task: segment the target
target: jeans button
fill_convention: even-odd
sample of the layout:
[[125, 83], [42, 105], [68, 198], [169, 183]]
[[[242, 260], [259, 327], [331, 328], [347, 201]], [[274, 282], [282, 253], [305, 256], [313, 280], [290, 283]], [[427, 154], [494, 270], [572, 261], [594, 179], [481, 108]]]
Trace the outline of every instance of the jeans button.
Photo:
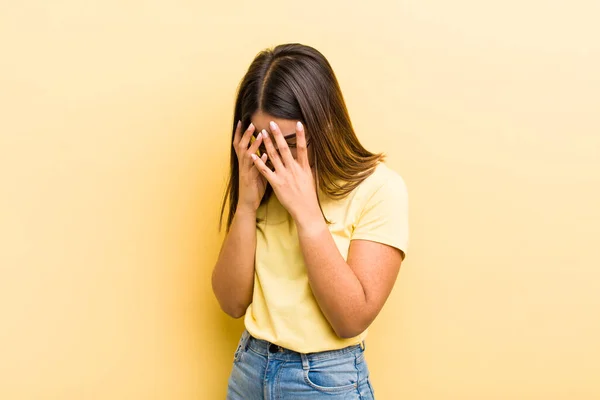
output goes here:
[[270, 344], [269, 348], [269, 352], [273, 353], [278, 352], [279, 348], [278, 346], [274, 344]]

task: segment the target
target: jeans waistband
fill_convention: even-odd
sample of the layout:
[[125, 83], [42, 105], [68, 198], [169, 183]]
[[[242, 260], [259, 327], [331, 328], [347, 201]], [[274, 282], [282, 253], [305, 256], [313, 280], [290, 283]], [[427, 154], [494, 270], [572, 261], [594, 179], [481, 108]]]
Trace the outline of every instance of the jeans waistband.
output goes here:
[[252, 336], [246, 331], [244, 331], [245, 345], [246, 348], [250, 348], [255, 352], [264, 356], [267, 357], [289, 360], [306, 358], [309, 360], [320, 360], [336, 358], [352, 353], [362, 353], [365, 349], [365, 345], [364, 341], [359, 344], [352, 345], [344, 348], [310, 353], [300, 353], [274, 344], [268, 341], [256, 338]]

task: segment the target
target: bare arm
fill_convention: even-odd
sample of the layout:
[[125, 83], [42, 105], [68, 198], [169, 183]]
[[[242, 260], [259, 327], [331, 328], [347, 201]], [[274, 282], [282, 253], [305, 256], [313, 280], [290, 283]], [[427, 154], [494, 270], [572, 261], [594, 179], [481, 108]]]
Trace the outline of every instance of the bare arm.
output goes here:
[[223, 311], [234, 318], [239, 318], [243, 316], [252, 299], [254, 279], [254, 267], [256, 243], [256, 211], [238, 209], [234, 216], [231, 227], [224, 241], [212, 275], [212, 288]]
[[360, 240], [352, 240], [347, 257], [348, 263], [344, 260], [322, 218], [317, 215], [313, 222], [306, 220], [304, 224], [297, 222], [298, 234], [311, 288], [319, 306], [337, 335], [342, 338], [349, 338], [357, 336], [367, 328], [379, 313], [392, 290], [402, 262], [403, 253], [396, 248], [372, 241]]
[[[255, 153], [262, 142], [262, 137], [258, 137], [250, 146], [251, 136], [255, 129], [251, 123], [242, 136], [241, 122], [238, 122], [235, 132], [233, 145], [238, 157], [240, 194], [233, 219], [223, 243], [212, 276], [212, 285], [213, 291], [223, 311], [234, 318], [239, 318], [243, 316], [252, 299], [254, 280], [254, 273], [256, 242], [256, 213], [266, 189], [266, 180], [260, 174], [252, 162], [251, 155]], [[265, 155], [261, 160], [267, 160]]]

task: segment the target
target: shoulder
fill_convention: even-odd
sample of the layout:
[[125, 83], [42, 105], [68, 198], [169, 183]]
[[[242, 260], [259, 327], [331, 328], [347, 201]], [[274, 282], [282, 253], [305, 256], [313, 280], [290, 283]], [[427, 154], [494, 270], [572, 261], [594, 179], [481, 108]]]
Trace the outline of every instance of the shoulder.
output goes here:
[[405, 255], [408, 242], [408, 198], [406, 186], [401, 175], [381, 162], [369, 177], [363, 181], [359, 187], [360, 193], [357, 192], [355, 207], [357, 212], [353, 226], [352, 239], [360, 239], [374, 241], [400, 249]]
[[371, 175], [364, 180], [359, 186], [357, 190], [361, 192], [361, 197], [368, 201], [368, 198], [377, 194], [386, 196], [387, 195], [394, 197], [407, 197], [407, 190], [405, 182], [402, 176], [396, 171], [383, 162], [380, 162], [375, 168]]

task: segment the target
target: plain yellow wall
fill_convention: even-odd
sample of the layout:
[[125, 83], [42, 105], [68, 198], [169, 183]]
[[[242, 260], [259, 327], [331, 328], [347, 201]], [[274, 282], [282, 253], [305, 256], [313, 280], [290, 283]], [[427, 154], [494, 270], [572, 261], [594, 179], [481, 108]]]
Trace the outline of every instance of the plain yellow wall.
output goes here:
[[262, 48], [286, 42], [304, 42], [322, 51], [335, 68], [359, 137], [370, 150], [387, 152], [389, 165], [405, 177], [411, 198], [411, 248], [391, 298], [371, 329], [366, 351], [378, 399], [600, 399], [600, 108], [600, 29], [597, 24], [600, 7], [598, 1], [387, 1], [377, 2], [319, 1], [287, 2], [95, 1], [26, 1], [0, 2], [0, 399], [111, 399], [222, 399], [242, 321], [229, 320], [219, 309], [210, 289], [210, 273], [223, 237], [217, 230], [218, 211], [226, 177], [235, 88], [253, 57]]

